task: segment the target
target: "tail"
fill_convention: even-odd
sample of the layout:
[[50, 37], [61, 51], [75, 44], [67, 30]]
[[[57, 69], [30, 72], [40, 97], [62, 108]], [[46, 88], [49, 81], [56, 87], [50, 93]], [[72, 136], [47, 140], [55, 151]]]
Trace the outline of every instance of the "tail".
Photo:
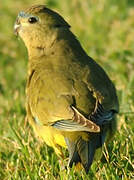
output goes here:
[[108, 138], [114, 134], [114, 130], [116, 129], [116, 120], [115, 115], [116, 111], [112, 110], [106, 111], [100, 103], [98, 103], [94, 113], [89, 116], [89, 119], [93, 122], [100, 127], [100, 132], [95, 133], [91, 132], [84, 132], [89, 134], [89, 139], [90, 140], [86, 141], [80, 137], [74, 142], [67, 138], [65, 139], [68, 147], [69, 153], [69, 157], [70, 161], [69, 162], [69, 166], [72, 167], [73, 163], [76, 164], [79, 162], [82, 164], [87, 174], [93, 161], [96, 149], [101, 147], [103, 144], [106, 138], [106, 134], [108, 134], [109, 137]]
[[97, 148], [101, 147], [103, 145], [105, 138], [105, 133], [102, 132], [98, 134], [91, 134], [90, 137], [89, 141], [86, 141], [81, 138], [83, 137], [81, 137], [76, 141], [78, 142], [72, 142], [67, 138], [65, 139], [68, 147], [69, 153], [69, 167], [72, 167], [73, 164], [76, 164], [80, 162], [83, 166], [87, 174], [88, 172], [90, 167], [93, 161], [95, 152]]

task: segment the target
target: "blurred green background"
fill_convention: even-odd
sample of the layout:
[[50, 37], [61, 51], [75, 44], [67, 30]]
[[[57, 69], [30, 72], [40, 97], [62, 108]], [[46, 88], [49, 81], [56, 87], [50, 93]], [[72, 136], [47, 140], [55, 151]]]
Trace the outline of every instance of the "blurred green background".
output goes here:
[[[34, 180], [47, 179], [65, 179], [73, 180], [76, 179], [103, 179], [112, 180], [124, 179], [122, 180], [134, 179], [134, 1], [130, 0], [62, 0], [43, 0], [38, 1], [24, 0], [1, 0], [0, 5], [0, 180], [17, 180], [30, 179]], [[62, 170], [57, 157], [51, 148], [47, 147], [43, 142], [39, 142], [35, 136], [31, 127], [25, 122], [25, 90], [27, 66], [27, 51], [22, 41], [14, 35], [13, 28], [16, 17], [19, 11], [34, 4], [44, 4], [60, 13], [69, 23], [72, 27], [72, 30], [76, 35], [82, 44], [87, 53], [99, 63], [105, 70], [115, 84], [120, 102], [120, 113], [118, 116], [118, 129], [113, 140], [104, 146], [103, 156], [102, 160], [98, 162], [94, 162], [88, 175], [86, 175], [84, 171], [74, 173], [74, 169], [68, 170]], [[66, 164], [66, 160], [62, 163]], [[65, 157], [67, 153], [65, 150]]]

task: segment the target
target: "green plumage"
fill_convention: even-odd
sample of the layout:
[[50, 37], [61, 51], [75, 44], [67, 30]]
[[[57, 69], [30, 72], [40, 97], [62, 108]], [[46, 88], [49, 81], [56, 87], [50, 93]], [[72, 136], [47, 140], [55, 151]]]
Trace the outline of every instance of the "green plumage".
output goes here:
[[[67, 146], [70, 154], [70, 166], [75, 163], [81, 162], [87, 173], [93, 160], [96, 149], [102, 146], [104, 142], [106, 134], [111, 131], [113, 131], [111, 127], [115, 125], [115, 115], [118, 111], [118, 101], [115, 88], [113, 84], [104, 71], [96, 62], [87, 55], [76, 38], [70, 30], [70, 26], [68, 24], [60, 15], [44, 6], [33, 6], [19, 15], [16, 24], [16, 31], [23, 40], [28, 50], [29, 59], [28, 66], [28, 77], [26, 90], [27, 102], [27, 117], [37, 133], [44, 138], [45, 142], [54, 148], [56, 152], [60, 152], [59, 146]], [[34, 20], [31, 24], [31, 16]]]

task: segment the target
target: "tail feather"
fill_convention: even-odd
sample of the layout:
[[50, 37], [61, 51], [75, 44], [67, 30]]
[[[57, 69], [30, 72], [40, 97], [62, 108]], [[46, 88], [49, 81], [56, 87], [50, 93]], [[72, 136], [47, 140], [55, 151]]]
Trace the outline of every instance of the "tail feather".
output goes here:
[[73, 163], [76, 164], [80, 162], [83, 166], [87, 174], [88, 172], [90, 167], [93, 161], [95, 152], [97, 148], [99, 148], [103, 145], [105, 138], [105, 133], [101, 133], [97, 134], [91, 134], [89, 141], [86, 141], [81, 138], [83, 137], [81, 137], [76, 141], [78, 142], [72, 142], [67, 138], [66, 137], [66, 142], [68, 147], [69, 153], [69, 167], [72, 167]]
[[76, 143], [75, 143], [71, 141], [67, 138], [65, 138], [66, 143], [68, 147], [69, 155], [69, 163], [68, 164], [70, 168], [71, 166], [72, 168], [73, 164], [78, 164], [76, 163], [81, 162], [80, 156], [79, 155], [77, 149]]
[[81, 137], [78, 141], [77, 146], [77, 150], [81, 160], [81, 162], [87, 174], [88, 172], [93, 160], [96, 148], [96, 144], [95, 146], [96, 142], [95, 144], [92, 140], [88, 141], [84, 141]]

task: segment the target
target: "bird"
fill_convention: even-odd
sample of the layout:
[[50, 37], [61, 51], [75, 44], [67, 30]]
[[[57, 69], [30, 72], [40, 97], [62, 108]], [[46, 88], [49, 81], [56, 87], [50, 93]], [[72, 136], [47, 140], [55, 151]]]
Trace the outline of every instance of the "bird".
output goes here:
[[71, 26], [64, 19], [60, 14], [44, 5], [34, 5], [18, 13], [14, 27], [15, 34], [23, 40], [28, 52], [28, 67], [26, 89], [26, 118], [33, 128], [36, 134], [43, 139], [48, 146], [51, 146], [59, 157], [63, 157], [62, 147], [68, 149], [69, 155], [68, 167], [71, 167], [81, 163], [86, 173], [88, 173], [93, 162], [96, 151], [103, 146], [104, 142], [107, 142], [113, 136], [116, 131], [117, 124], [117, 120], [116, 116], [119, 111], [119, 104], [115, 86], [101, 66], [87, 54], [78, 40], [71, 30]]

